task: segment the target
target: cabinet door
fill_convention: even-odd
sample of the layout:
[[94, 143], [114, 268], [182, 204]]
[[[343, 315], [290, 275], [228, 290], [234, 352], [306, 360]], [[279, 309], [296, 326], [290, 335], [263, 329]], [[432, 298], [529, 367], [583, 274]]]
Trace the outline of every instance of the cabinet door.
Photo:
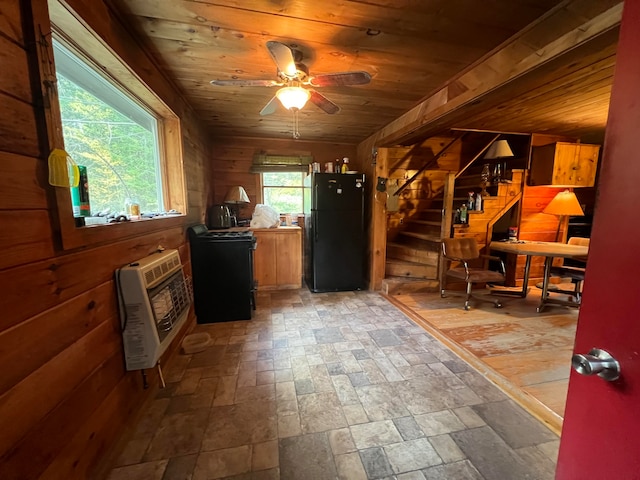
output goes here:
[[600, 147], [599, 145], [580, 144], [577, 149], [576, 156], [576, 167], [573, 177], [573, 185], [584, 187], [591, 187], [595, 185], [595, 179], [598, 160]]
[[259, 289], [277, 286], [277, 281], [276, 273], [277, 269], [276, 262], [277, 258], [276, 251], [276, 239], [277, 235], [273, 232], [253, 231], [256, 238], [256, 249], [254, 253], [254, 278], [257, 282]]
[[280, 233], [276, 235], [276, 248], [277, 256], [276, 261], [277, 283], [280, 287], [297, 288], [301, 287], [302, 277], [301, 235], [301, 230], [294, 230], [286, 233]]
[[577, 156], [578, 144], [564, 144], [558, 143], [556, 146], [553, 164], [553, 168], [552, 185], [574, 185], [576, 168], [578, 168]]
[[531, 168], [529, 176], [529, 185], [534, 186], [543, 185], [573, 187], [590, 187], [595, 185], [595, 179], [600, 145], [595, 145], [558, 142], [556, 143], [533, 148]]

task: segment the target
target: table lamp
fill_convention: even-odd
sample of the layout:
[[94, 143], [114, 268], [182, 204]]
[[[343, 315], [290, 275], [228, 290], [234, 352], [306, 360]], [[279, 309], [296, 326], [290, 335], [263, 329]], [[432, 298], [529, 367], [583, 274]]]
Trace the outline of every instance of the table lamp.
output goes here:
[[543, 213], [557, 215], [559, 220], [555, 242], [559, 241], [560, 228], [563, 222], [565, 216], [583, 216], [584, 213], [574, 192], [567, 189], [556, 194], [556, 195], [548, 205], [543, 209]]
[[251, 203], [245, 189], [241, 186], [234, 186], [229, 189], [226, 195], [224, 201], [225, 204], [229, 204], [237, 223], [239, 216], [239, 205]]
[[[513, 152], [507, 140], [501, 139], [493, 142], [485, 154], [483, 158], [489, 160], [497, 160], [515, 157], [514, 156]], [[493, 179], [494, 183], [499, 183], [504, 175], [506, 174], [506, 162], [503, 167], [499, 162], [494, 165]]]

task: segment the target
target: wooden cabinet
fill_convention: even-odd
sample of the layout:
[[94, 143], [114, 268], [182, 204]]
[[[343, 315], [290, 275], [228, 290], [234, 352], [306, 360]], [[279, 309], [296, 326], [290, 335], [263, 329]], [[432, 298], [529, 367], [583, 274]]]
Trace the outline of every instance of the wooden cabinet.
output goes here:
[[280, 227], [269, 229], [254, 229], [253, 232], [257, 242], [256, 249], [254, 253], [254, 276], [259, 290], [296, 289], [302, 287], [302, 229], [298, 227]]
[[532, 148], [532, 156], [531, 167], [528, 184], [532, 186], [540, 186], [544, 185], [574, 187], [590, 187], [594, 186], [600, 146], [596, 145], [559, 142], [551, 144]]

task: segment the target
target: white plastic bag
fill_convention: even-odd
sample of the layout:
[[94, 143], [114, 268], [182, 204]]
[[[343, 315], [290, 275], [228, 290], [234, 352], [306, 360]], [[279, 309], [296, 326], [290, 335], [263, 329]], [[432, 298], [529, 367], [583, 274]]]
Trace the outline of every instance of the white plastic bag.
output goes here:
[[279, 214], [271, 207], [267, 205], [263, 204], [257, 204], [255, 207], [250, 224], [250, 227], [255, 228], [270, 228], [277, 227], [280, 222]]

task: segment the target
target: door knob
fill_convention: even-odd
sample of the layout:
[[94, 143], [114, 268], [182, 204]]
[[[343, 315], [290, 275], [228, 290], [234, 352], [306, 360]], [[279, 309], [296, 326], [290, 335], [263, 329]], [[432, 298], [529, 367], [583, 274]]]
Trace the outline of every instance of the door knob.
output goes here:
[[588, 376], [596, 374], [605, 380], [609, 381], [613, 381], [618, 379], [620, 375], [620, 365], [618, 361], [607, 352], [600, 349], [594, 348], [587, 354], [574, 354], [572, 357], [572, 367], [579, 374]]

